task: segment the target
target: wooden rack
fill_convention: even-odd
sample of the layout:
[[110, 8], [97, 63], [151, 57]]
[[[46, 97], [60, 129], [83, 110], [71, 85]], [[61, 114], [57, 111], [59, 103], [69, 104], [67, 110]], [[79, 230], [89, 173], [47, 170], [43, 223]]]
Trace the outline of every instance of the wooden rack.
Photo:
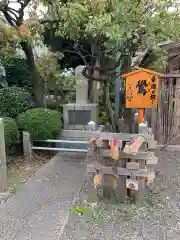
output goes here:
[[[120, 202], [124, 202], [127, 196], [131, 196], [138, 205], [143, 201], [145, 192], [146, 185], [152, 185], [155, 179], [155, 166], [157, 165], [158, 159], [155, 155], [153, 151], [156, 147], [157, 142], [155, 141], [151, 131], [147, 126], [147, 124], [143, 123], [139, 125], [139, 135], [131, 138], [131, 134], [129, 134], [129, 139], [133, 139], [133, 142], [124, 142], [122, 139], [123, 134], [116, 135], [116, 139], [120, 142], [119, 147], [119, 158], [115, 161], [111, 158], [110, 154], [110, 150], [108, 149], [108, 145], [109, 140], [112, 140], [112, 133], [98, 133], [97, 137], [103, 142], [103, 146], [99, 147], [97, 146], [93, 146], [88, 149], [87, 157], [88, 163], [87, 167], [88, 179], [88, 200], [93, 202], [95, 198], [98, 201], [103, 198], [109, 196], [114, 192], [118, 192], [118, 198]], [[135, 152], [126, 152], [124, 146], [129, 144], [129, 146], [136, 145], [139, 137], [143, 137], [144, 141], [140, 145], [135, 147], [137, 151]], [[99, 181], [96, 185], [94, 183], [98, 178], [99, 175]], [[96, 136], [92, 133], [93, 138]]]

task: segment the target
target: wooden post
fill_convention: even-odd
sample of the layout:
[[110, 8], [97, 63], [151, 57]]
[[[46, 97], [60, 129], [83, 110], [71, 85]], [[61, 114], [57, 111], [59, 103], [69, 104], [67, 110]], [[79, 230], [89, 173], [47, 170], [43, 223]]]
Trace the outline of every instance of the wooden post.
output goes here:
[[3, 192], [5, 192], [7, 188], [7, 176], [6, 159], [5, 147], [4, 132], [4, 125], [3, 120], [4, 119], [0, 118], [0, 193]]
[[144, 119], [144, 108], [139, 108], [138, 111], [138, 124], [139, 124], [143, 123]]
[[158, 117], [157, 119], [158, 115], [158, 112], [156, 108], [154, 108], [153, 110], [152, 108], [151, 121], [152, 132], [155, 136], [155, 139], [157, 139], [158, 135], [158, 130], [160, 129], [157, 129], [157, 125]]
[[133, 133], [138, 133], [138, 113], [135, 113], [133, 117]]
[[[144, 198], [145, 190], [145, 178], [143, 177], [137, 177], [137, 179], [139, 182], [139, 189], [136, 194], [136, 200], [135, 198], [136, 204], [136, 205], [140, 206], [141, 205]], [[139, 168], [141, 169], [145, 169], [145, 160], [141, 160], [137, 161], [139, 162]]]
[[[117, 186], [120, 193], [119, 200], [122, 204], [124, 202], [127, 196], [126, 180], [127, 176], [120, 175], [118, 179], [118, 183], [116, 184], [119, 186]], [[121, 159], [119, 162], [119, 167], [121, 167], [125, 168], [126, 166], [127, 159]]]
[[[97, 203], [99, 202], [98, 193], [97, 195], [98, 189], [95, 188], [94, 183], [94, 178], [96, 174], [95, 172], [93, 173], [88, 171], [87, 174], [87, 201], [91, 203], [97, 202]], [[93, 164], [94, 168], [100, 170], [101, 168], [101, 163], [100, 165], [98, 161], [97, 162], [97, 158], [100, 154], [101, 156], [101, 150], [98, 156], [96, 151], [95, 153], [93, 148], [92, 150], [92, 145], [91, 148], [88, 149], [87, 158], [87, 162]], [[96, 131], [96, 123], [94, 122], [90, 122], [90, 124], [88, 124], [88, 129], [89, 127], [91, 131]]]
[[[142, 201], [143, 201], [145, 190], [145, 178], [143, 177], [138, 177], [137, 179], [139, 182], [139, 189], [137, 193], [136, 194], [136, 203], [137, 205], [141, 205]], [[140, 123], [139, 126], [139, 134], [148, 134], [148, 127], [146, 123]], [[140, 159], [142, 160], [138, 160], [139, 164], [139, 168], [141, 169], [145, 169], [146, 164], [146, 160], [144, 159]], [[147, 145], [148, 144], [144, 143], [141, 148], [142, 151], [147, 151]]]

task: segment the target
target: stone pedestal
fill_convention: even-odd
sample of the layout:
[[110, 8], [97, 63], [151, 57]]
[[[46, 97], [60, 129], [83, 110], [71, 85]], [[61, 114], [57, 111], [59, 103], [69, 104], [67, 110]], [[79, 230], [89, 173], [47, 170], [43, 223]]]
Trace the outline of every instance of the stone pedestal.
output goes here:
[[90, 121], [95, 121], [93, 122], [97, 123], [98, 117], [98, 104], [89, 104], [88, 101], [88, 80], [83, 77], [82, 73], [84, 66], [78, 66], [75, 71], [76, 77], [76, 103], [72, 103], [64, 105], [63, 108], [64, 125], [64, 129], [68, 130], [72, 129], [81, 130], [87, 130], [87, 126]]
[[88, 123], [91, 121], [97, 122], [98, 116], [98, 108], [97, 104], [67, 104], [63, 106], [64, 124], [64, 129], [68, 130], [69, 129], [84, 130], [82, 129], [87, 130]]
[[23, 147], [24, 157], [26, 161], [30, 161], [32, 158], [32, 148], [31, 144], [30, 135], [28, 132], [23, 132]]

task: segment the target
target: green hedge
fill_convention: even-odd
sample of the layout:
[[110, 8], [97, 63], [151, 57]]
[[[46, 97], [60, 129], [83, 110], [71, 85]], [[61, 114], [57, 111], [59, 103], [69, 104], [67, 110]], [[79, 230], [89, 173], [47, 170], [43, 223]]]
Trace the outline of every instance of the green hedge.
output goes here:
[[46, 100], [47, 108], [53, 110], [57, 110], [58, 106], [56, 100], [52, 100], [48, 99]]
[[14, 86], [21, 87], [32, 88], [32, 75], [28, 68], [27, 62], [25, 58], [20, 57], [16, 55], [9, 55], [11, 56], [6, 56], [1, 59], [1, 61], [4, 67], [5, 67], [7, 79], [9, 86]]
[[18, 127], [15, 120], [13, 118], [5, 117], [4, 119], [3, 117], [4, 125], [4, 132], [5, 140], [6, 152], [9, 152], [11, 147], [16, 143], [18, 142], [20, 138], [20, 134], [18, 128]]
[[39, 140], [54, 139], [58, 137], [62, 129], [62, 127], [61, 114], [58, 112], [54, 110], [45, 109], [41, 108], [33, 108], [35, 109], [30, 109], [25, 112], [26, 113], [22, 113], [18, 116], [17, 120], [20, 130], [24, 131], [28, 131], [33, 139]]
[[31, 94], [21, 88], [15, 87], [6, 87], [8, 88], [4, 88], [0, 89], [0, 116], [7, 117], [12, 117], [12, 118], [16, 117], [21, 113], [27, 110], [28, 109], [33, 107], [33, 104], [31, 98]]

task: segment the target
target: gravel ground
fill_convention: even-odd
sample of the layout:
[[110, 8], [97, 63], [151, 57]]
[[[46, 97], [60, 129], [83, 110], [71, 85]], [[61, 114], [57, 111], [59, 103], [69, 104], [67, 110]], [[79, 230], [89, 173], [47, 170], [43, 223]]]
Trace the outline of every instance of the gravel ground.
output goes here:
[[[74, 207], [72, 212], [70, 214], [69, 220], [64, 230], [61, 240], [71, 240], [69, 239], [78, 240], [122, 240], [154, 240], [152, 239], [161, 240], [176, 240], [180, 239], [180, 152], [169, 152], [165, 151], [159, 155], [159, 160], [158, 167], [159, 173], [156, 178], [156, 186], [152, 193], [147, 196], [142, 206], [137, 209], [135, 205], [129, 203], [114, 205], [109, 202], [104, 203], [100, 206], [91, 206], [87, 208], [85, 205], [81, 205], [82, 200], [79, 200]], [[81, 196], [85, 196], [86, 186], [82, 188]], [[83, 212], [83, 216], [78, 214], [78, 211]]]

